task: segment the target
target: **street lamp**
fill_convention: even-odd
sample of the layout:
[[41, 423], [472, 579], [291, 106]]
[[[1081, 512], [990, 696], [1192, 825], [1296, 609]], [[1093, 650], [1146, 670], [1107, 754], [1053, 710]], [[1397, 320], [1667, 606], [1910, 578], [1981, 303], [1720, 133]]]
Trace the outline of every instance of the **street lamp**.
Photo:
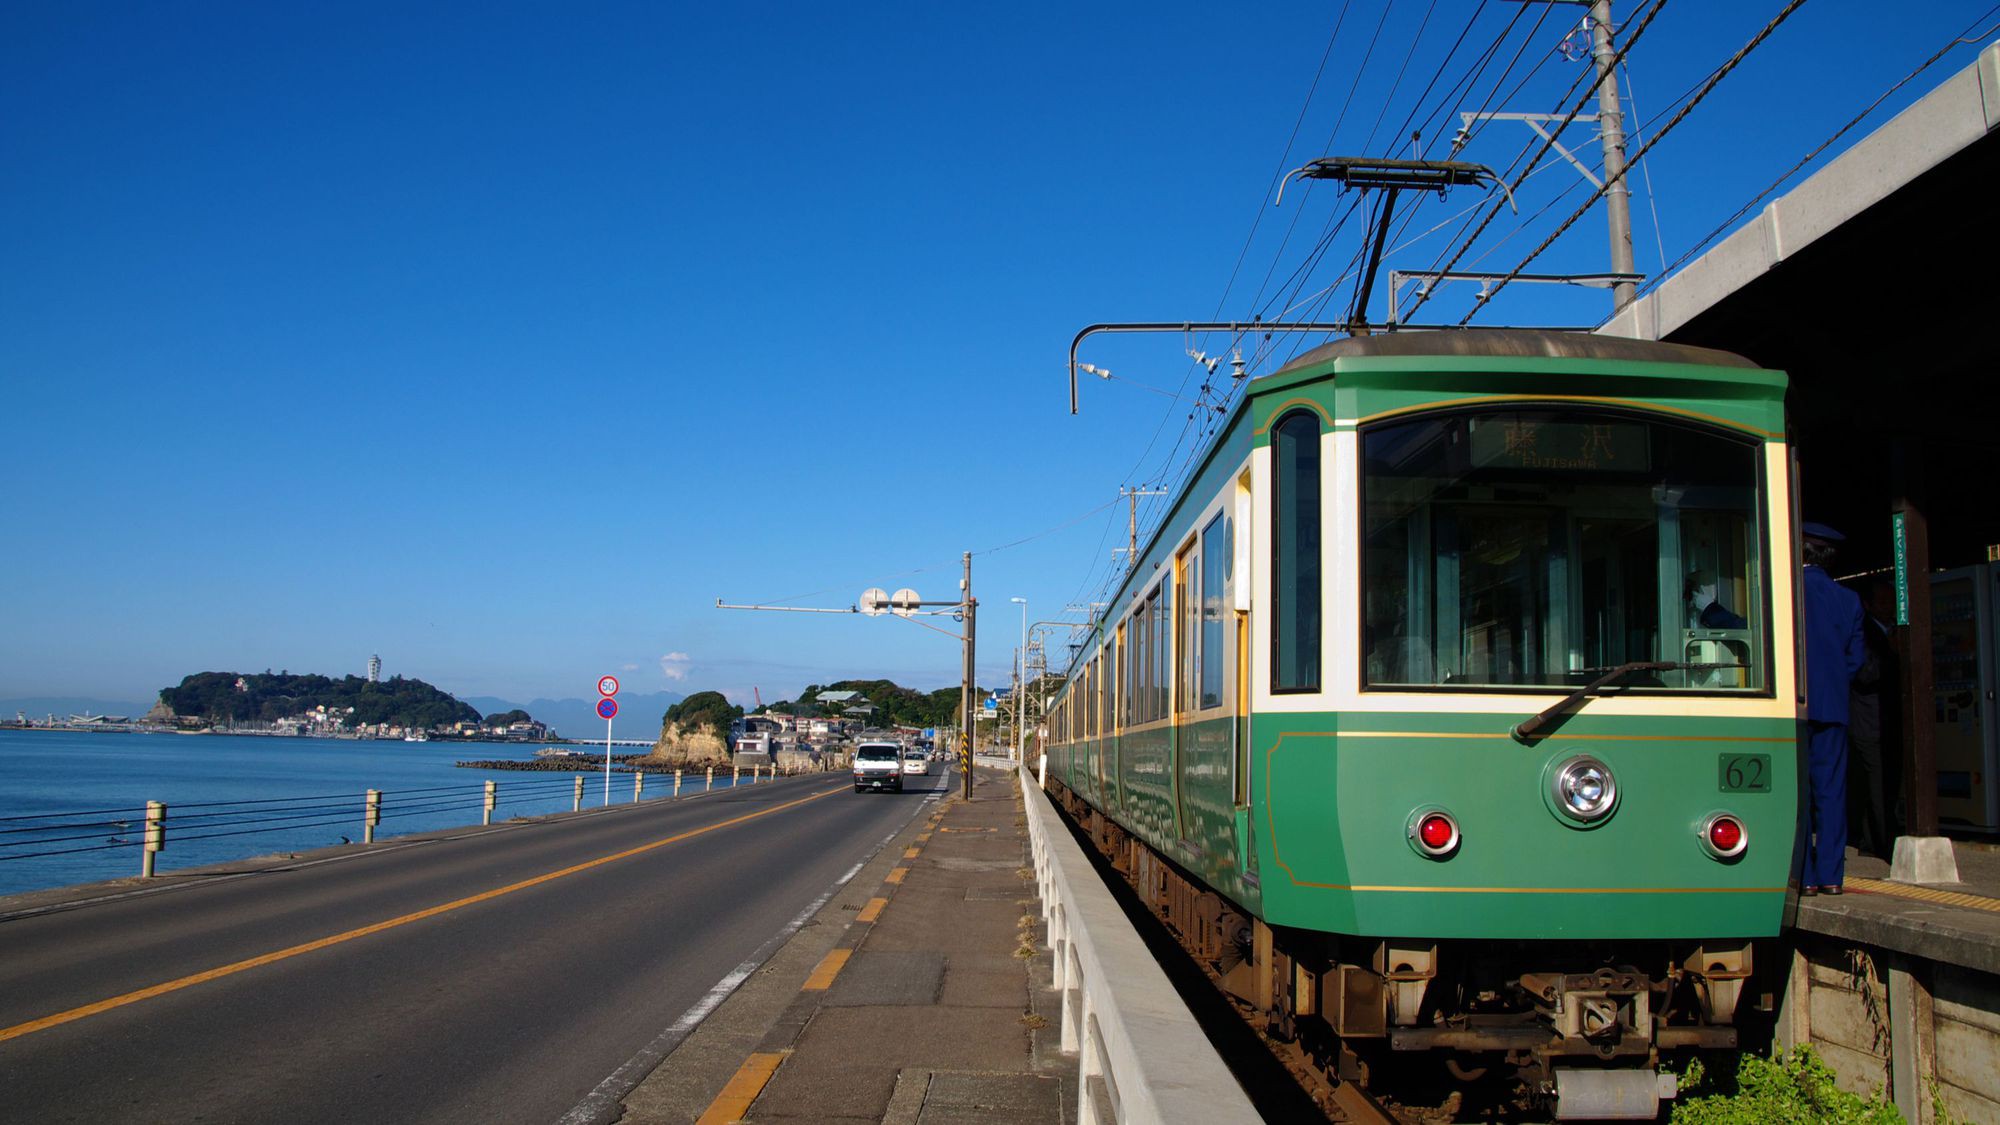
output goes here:
[[1022, 624], [1021, 645], [1017, 653], [1016, 722], [1016, 746], [1012, 761], [1019, 763], [1023, 759], [1024, 743], [1025, 696], [1026, 692], [1025, 669], [1027, 642], [1028, 616], [1027, 612], [1028, 600], [1022, 597], [1013, 597], [1009, 600], [1020, 605], [1022, 613]]

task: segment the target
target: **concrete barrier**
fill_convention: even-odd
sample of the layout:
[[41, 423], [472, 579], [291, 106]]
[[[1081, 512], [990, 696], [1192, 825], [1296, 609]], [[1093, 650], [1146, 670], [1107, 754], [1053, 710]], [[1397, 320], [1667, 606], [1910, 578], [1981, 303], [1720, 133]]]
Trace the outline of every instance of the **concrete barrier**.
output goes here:
[[1053, 959], [1054, 986], [1061, 994], [1061, 1049], [1077, 1056], [1079, 1068], [1077, 1125], [1099, 1125], [1104, 1122], [1210, 1123], [1259, 1120], [1258, 1114], [1120, 908], [1030, 772], [1019, 768], [1035, 870]]

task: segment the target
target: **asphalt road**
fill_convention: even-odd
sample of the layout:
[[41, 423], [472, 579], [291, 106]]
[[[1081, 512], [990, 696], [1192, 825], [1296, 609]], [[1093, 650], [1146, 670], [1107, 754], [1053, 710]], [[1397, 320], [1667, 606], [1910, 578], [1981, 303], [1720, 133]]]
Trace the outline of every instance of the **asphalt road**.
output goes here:
[[342, 850], [335, 862], [272, 865], [246, 877], [175, 875], [165, 893], [122, 893], [64, 910], [0, 917], [0, 1121], [294, 1122], [554, 1122], [679, 1019], [907, 823], [948, 777], [911, 778], [904, 795], [854, 793], [844, 772], [421, 840]]

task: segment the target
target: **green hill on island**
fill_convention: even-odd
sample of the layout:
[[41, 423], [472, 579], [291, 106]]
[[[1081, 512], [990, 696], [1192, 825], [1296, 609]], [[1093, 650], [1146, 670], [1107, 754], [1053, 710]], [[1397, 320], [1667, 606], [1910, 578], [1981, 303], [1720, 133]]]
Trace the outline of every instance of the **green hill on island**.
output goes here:
[[377, 683], [352, 674], [340, 679], [310, 674], [268, 673], [204, 672], [185, 677], [178, 686], [161, 689], [160, 702], [178, 717], [221, 722], [244, 721], [273, 722], [306, 714], [322, 706], [348, 728], [381, 723], [427, 729], [449, 723], [481, 721], [478, 711], [424, 681], [396, 676]]

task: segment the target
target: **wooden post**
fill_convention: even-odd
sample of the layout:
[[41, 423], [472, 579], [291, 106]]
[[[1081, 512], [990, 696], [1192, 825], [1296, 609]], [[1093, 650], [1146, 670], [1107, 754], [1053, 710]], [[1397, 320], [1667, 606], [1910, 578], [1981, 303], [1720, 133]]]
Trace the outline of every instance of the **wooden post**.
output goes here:
[[1932, 617], [1927, 521], [1924, 510], [1925, 485], [1922, 454], [1913, 455], [1899, 436], [1892, 459], [1892, 487], [1895, 494], [1894, 511], [1902, 517], [1908, 580], [1908, 625], [1897, 628], [1898, 654], [1902, 664], [1902, 706], [1903, 792], [1906, 817], [1904, 835], [1929, 838], [1938, 834]]
[[364, 844], [373, 844], [375, 830], [379, 822], [381, 809], [381, 790], [370, 789], [366, 791], [364, 811]]

